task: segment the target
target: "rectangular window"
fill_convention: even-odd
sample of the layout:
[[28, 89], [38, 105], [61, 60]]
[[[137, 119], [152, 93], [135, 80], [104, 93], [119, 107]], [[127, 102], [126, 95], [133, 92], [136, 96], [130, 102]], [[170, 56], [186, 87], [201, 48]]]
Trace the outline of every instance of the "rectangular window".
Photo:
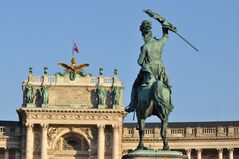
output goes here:
[[196, 128], [193, 128], [192, 130], [192, 134], [196, 134]]
[[234, 133], [237, 134], [239, 133], [239, 128], [237, 127], [238, 128], [234, 128]]
[[133, 129], [129, 129], [128, 131], [129, 132], [127, 133], [132, 135], [133, 133]]
[[225, 134], [227, 134], [228, 130], [227, 128], [223, 128], [224, 135]]
[[11, 133], [15, 133], [16, 132], [16, 128], [15, 127], [11, 127], [10, 130]]
[[203, 128], [203, 134], [215, 134], [216, 132], [216, 128]]
[[176, 129], [171, 129], [171, 134], [185, 134], [185, 129], [183, 128], [174, 128]]
[[5, 132], [5, 128], [3, 127], [1, 127], [0, 130], [1, 133], [4, 133]]
[[146, 129], [145, 132], [145, 134], [154, 134], [154, 129]]

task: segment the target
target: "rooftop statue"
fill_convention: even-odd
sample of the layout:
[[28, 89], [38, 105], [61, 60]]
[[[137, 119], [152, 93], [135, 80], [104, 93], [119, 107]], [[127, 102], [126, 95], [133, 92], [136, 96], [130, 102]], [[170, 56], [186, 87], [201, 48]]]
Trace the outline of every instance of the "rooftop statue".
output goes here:
[[58, 65], [64, 67], [69, 74], [70, 81], [71, 79], [72, 81], [75, 80], [76, 76], [76, 74], [83, 72], [84, 69], [90, 65], [88, 64], [83, 64], [77, 65], [76, 58], [72, 58], [71, 61], [71, 65], [70, 65], [63, 63], [58, 63]]
[[26, 93], [25, 94], [25, 98], [24, 98], [27, 104], [32, 104], [34, 102], [34, 98], [36, 94], [36, 90], [35, 87], [30, 84], [27, 83], [24, 87], [23, 89]]
[[49, 90], [50, 86], [43, 86], [41, 87], [43, 88], [39, 89], [42, 99], [42, 104], [44, 105], [48, 104], [49, 100]]
[[147, 20], [142, 21], [140, 28], [141, 33], [145, 42], [143, 46], [141, 46], [141, 51], [138, 59], [138, 63], [141, 67], [140, 71], [133, 85], [131, 95], [131, 101], [129, 105], [124, 110], [128, 112], [134, 112], [136, 109], [136, 116], [137, 114], [139, 132], [140, 140], [137, 149], [147, 149], [144, 145], [143, 139], [144, 137], [145, 122], [146, 118], [152, 115], [155, 115], [160, 118], [161, 122], [161, 136], [163, 140], [163, 149], [168, 151], [169, 147], [166, 137], [166, 130], [168, 123], [168, 119], [169, 115], [173, 108], [173, 105], [171, 99], [171, 88], [166, 70], [162, 61], [162, 56], [163, 48], [166, 43], [168, 39], [168, 31], [176, 31], [176, 27], [175, 27], [158, 14], [153, 12], [149, 10], [144, 11], [151, 17], [158, 21], [162, 26], [163, 36], [159, 39], [154, 38], [151, 30], [152, 26], [151, 22]]

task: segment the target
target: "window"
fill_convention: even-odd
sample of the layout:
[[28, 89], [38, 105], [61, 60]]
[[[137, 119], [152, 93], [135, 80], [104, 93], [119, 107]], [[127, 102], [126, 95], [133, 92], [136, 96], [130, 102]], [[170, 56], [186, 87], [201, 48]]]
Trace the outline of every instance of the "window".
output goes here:
[[68, 136], [69, 137], [65, 137], [63, 140], [62, 145], [63, 150], [77, 150], [88, 151], [89, 147], [87, 141], [83, 138], [82, 137]]
[[206, 134], [215, 134], [216, 132], [216, 128], [203, 128], [203, 133]]
[[193, 128], [192, 130], [192, 134], [196, 134], [196, 128]]
[[181, 128], [177, 129], [171, 129], [171, 134], [185, 134], [185, 130]]
[[234, 128], [234, 133], [238, 134], [239, 132], [239, 128], [237, 127], [238, 128]]
[[223, 128], [223, 132], [225, 135], [228, 131], [228, 129], [227, 128]]
[[5, 128], [3, 127], [1, 127], [0, 130], [1, 133], [4, 133], [5, 132]]
[[11, 127], [10, 130], [11, 133], [15, 133], [16, 132], [16, 128], [15, 127]]
[[128, 134], [133, 134], [133, 129], [129, 129], [128, 132]]
[[145, 134], [154, 134], [154, 129], [146, 129], [145, 132]]

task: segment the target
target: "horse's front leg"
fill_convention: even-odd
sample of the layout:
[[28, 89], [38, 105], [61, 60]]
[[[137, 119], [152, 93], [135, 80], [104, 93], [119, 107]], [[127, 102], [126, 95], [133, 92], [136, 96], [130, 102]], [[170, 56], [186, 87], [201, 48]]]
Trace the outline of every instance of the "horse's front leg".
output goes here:
[[168, 125], [168, 117], [164, 118], [166, 119], [161, 119], [161, 125], [162, 123], [161, 128], [161, 135], [163, 142], [163, 150], [169, 150], [169, 148], [166, 136], [166, 129]]
[[139, 119], [138, 117], [138, 121], [139, 131], [138, 129], [139, 133], [139, 143], [137, 147], [137, 149], [145, 149], [144, 144], [144, 140], [143, 142], [144, 135], [145, 123], [145, 119]]

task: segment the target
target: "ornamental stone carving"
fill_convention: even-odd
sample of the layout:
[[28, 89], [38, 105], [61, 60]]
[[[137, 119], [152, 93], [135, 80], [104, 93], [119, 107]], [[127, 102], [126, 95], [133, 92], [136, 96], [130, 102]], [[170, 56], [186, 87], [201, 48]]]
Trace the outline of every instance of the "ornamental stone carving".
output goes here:
[[47, 120], [51, 119], [52, 120], [107, 120], [105, 121], [112, 120], [118, 120], [118, 116], [104, 115], [74, 115], [57, 114], [29, 114], [27, 115], [29, 119], [34, 119]]
[[59, 128], [51, 127], [48, 129], [48, 135], [47, 133], [48, 141], [48, 145], [51, 146], [51, 143], [54, 141], [55, 137], [65, 129], [67, 128], [63, 128], [57, 127]]

